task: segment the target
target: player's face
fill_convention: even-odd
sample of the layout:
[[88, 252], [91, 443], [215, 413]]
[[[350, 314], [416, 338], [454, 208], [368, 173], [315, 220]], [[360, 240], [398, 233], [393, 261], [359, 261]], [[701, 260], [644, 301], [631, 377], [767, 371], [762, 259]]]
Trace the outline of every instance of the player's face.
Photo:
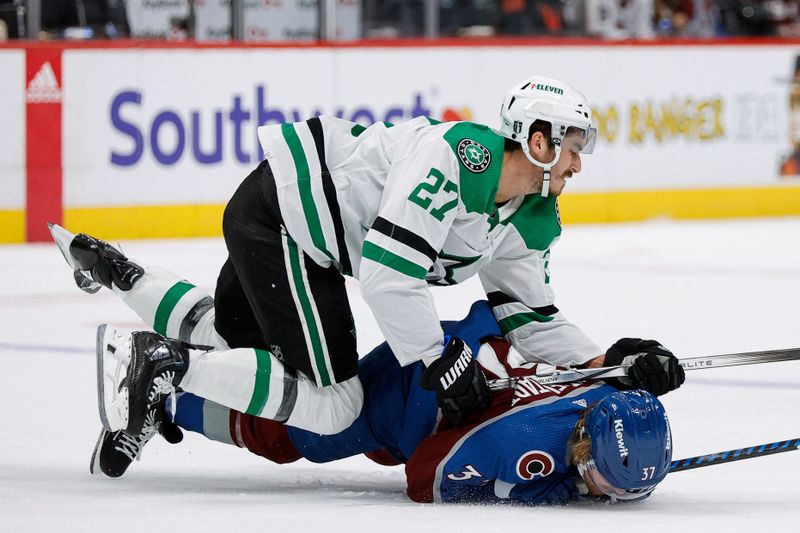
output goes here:
[[580, 172], [582, 167], [581, 154], [584, 142], [580, 133], [566, 135], [563, 140], [559, 159], [551, 170], [551, 180], [549, 194], [555, 196], [560, 195], [566, 184], [567, 179]]
[[614, 486], [603, 476], [597, 468], [592, 459], [581, 462], [577, 465], [579, 473], [586, 484], [589, 494], [596, 496], [608, 496], [614, 500], [633, 500], [642, 498], [652, 491], [654, 486], [635, 490], [627, 491]]
[[597, 485], [592, 482], [591, 478], [587, 475], [582, 477], [587, 487], [588, 493], [593, 496], [601, 497], [606, 495]]

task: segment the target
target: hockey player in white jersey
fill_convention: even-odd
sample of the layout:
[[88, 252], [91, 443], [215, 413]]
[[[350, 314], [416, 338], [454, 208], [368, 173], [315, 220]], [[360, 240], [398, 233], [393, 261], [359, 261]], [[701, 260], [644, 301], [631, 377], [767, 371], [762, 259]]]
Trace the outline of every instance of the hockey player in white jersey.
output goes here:
[[[109, 382], [101, 390], [101, 411], [106, 429], [139, 433], [147, 410], [177, 385], [226, 406], [321, 433], [336, 433], [358, 416], [364, 397], [356, 373], [357, 352], [353, 322], [345, 290], [344, 275], [360, 279], [362, 293], [398, 361], [404, 365], [421, 360], [427, 365], [420, 384], [435, 391], [444, 415], [456, 419], [489, 404], [487, 383], [462, 341], [442, 334], [429, 286], [455, 284], [478, 273], [503, 333], [525, 360], [562, 365], [600, 366], [634, 362], [629, 384], [659, 394], [679, 387], [684, 375], [673, 354], [655, 342], [618, 342], [606, 354], [555, 307], [548, 272], [549, 250], [561, 233], [557, 202], [567, 180], [582, 169], [581, 155], [592, 152], [595, 135], [585, 97], [562, 82], [534, 76], [514, 86], [503, 100], [500, 131], [469, 122], [439, 124], [423, 116], [396, 126], [379, 122], [368, 128], [326, 115], [303, 122], [258, 128], [266, 159], [243, 182], [226, 208], [222, 227], [230, 257], [220, 272], [214, 301], [174, 276], [153, 276], [109, 246], [86, 235], [74, 240], [62, 234], [60, 245], [83, 287], [94, 291], [101, 284], [127, 294], [128, 303], [161, 334], [190, 343], [196, 326], [213, 327], [220, 349], [209, 353], [166, 345], [126, 346], [109, 332], [112, 349], [101, 355]], [[325, 389], [328, 408], [324, 417], [295, 413], [297, 382]], [[167, 351], [173, 355], [143, 378], [133, 371]], [[204, 313], [213, 305], [216, 310], [214, 324], [204, 323]], [[257, 348], [244, 354], [235, 350], [241, 347]]]

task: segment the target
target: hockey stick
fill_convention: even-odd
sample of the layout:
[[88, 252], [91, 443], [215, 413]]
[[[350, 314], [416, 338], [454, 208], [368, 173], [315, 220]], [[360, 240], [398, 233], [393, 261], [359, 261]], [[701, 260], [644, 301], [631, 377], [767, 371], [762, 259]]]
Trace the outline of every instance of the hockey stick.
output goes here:
[[800, 446], [800, 439], [790, 439], [792, 440], [781, 441], [728, 451], [714, 453], [672, 461], [670, 466], [669, 473], [677, 472], [687, 470], [758, 457], [791, 451], [797, 450]]
[[[800, 360], [800, 348], [786, 349], [715, 355], [680, 359], [680, 364], [685, 371], [734, 366]], [[488, 381], [490, 389], [494, 391], [514, 388], [520, 379], [532, 379], [541, 384], [545, 385], [567, 383], [596, 379], [619, 377], [627, 376], [628, 366], [614, 366], [609, 367], [580, 369], [576, 368], [555, 371], [551, 373], [523, 378], [514, 377], [497, 379]]]

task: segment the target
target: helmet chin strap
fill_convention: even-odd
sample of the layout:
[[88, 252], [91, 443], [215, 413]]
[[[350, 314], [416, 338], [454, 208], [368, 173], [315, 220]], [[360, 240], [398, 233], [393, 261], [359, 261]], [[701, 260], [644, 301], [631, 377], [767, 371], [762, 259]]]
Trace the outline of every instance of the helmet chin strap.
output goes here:
[[543, 198], [548, 197], [550, 186], [551, 170], [558, 160], [559, 160], [561, 148], [560, 144], [554, 144], [555, 152], [553, 160], [548, 163], [543, 163], [535, 159], [529, 151], [528, 138], [525, 139], [521, 139], [520, 142], [523, 151], [529, 161], [539, 168], [543, 169], [543, 174], [542, 189], [540, 194]]

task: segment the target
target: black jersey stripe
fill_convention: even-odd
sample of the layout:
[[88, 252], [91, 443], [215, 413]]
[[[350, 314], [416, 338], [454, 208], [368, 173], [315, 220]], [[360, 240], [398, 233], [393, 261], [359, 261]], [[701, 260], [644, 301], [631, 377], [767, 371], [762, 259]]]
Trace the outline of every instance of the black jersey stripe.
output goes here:
[[352, 266], [347, 249], [344, 234], [344, 229], [335, 188], [325, 158], [324, 137], [321, 122], [318, 116], [307, 120], [307, 124], [314, 140], [321, 170], [321, 176], [323, 189], [330, 214], [332, 218], [338, 251], [339, 263], [344, 274], [348, 275], [352, 275]]
[[[494, 308], [506, 304], [513, 303], [517, 303], [524, 305], [516, 299], [500, 291], [494, 291], [487, 294], [487, 296], [490, 306]], [[537, 313], [546, 316], [551, 316], [559, 312], [559, 309], [554, 305], [542, 306], [544, 307], [528, 308]]]
[[436, 260], [438, 253], [427, 241], [418, 235], [381, 217], [377, 217], [371, 228], [413, 249], [429, 258], [432, 262]]

